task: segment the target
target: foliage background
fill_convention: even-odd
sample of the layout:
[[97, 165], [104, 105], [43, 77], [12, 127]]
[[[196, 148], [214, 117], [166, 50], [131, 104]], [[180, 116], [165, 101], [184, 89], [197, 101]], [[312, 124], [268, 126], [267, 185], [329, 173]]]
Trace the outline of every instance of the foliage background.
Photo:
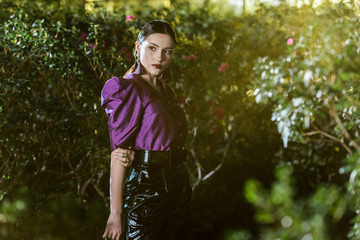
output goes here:
[[133, 63], [132, 48], [139, 29], [146, 22], [155, 18], [167, 20], [175, 27], [179, 40], [172, 65], [175, 81], [170, 82], [178, 94], [178, 101], [186, 113], [189, 123], [189, 136], [186, 147], [190, 150], [188, 167], [193, 185], [193, 239], [335, 239], [358, 238], [357, 213], [358, 133], [358, 101], [359, 29], [358, 6], [328, 3], [315, 9], [307, 5], [297, 8], [284, 4], [274, 7], [260, 5], [254, 14], [238, 16], [229, 12], [220, 14], [211, 3], [195, 9], [184, 3], [175, 3], [165, 8], [118, 9], [110, 13], [100, 8], [90, 15], [78, 4], [64, 5], [57, 2], [26, 1], [16, 4], [10, 1], [1, 1], [0, 19], [0, 76], [1, 81], [0, 104], [0, 158], [0, 235], [1, 239], [100, 239], [108, 214], [108, 188], [110, 149], [105, 115], [100, 106], [100, 92], [106, 80], [114, 75], [121, 76]]

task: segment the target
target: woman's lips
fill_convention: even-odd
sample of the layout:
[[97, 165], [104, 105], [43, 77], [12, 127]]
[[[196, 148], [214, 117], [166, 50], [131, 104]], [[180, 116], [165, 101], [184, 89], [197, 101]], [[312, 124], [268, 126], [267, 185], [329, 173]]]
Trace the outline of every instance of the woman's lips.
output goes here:
[[159, 64], [153, 64], [151, 65], [158, 69], [161, 69], [161, 65]]

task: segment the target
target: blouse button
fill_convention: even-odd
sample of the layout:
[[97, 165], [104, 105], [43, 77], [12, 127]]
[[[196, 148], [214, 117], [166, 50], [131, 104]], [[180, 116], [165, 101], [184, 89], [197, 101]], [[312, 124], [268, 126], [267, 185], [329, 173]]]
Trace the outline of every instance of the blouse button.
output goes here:
[[179, 136], [182, 137], [184, 135], [180, 134]]
[[177, 122], [178, 125], [181, 125], [181, 122]]

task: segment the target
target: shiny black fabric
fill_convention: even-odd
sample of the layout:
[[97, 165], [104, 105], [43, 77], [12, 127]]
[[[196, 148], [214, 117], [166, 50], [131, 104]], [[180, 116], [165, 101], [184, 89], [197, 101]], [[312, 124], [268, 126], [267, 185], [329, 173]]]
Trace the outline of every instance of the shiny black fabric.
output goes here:
[[192, 191], [189, 182], [189, 177], [186, 168], [182, 163], [175, 166], [150, 164], [143, 163], [135, 165], [125, 185], [124, 200], [124, 210], [123, 221], [124, 225], [122, 239], [131, 240], [184, 240], [188, 239], [189, 233], [191, 202], [191, 197]]
[[153, 165], [154, 164], [159, 165], [159, 164], [163, 165], [168, 166], [171, 168], [180, 164], [181, 164], [186, 161], [187, 155], [187, 150], [165, 151], [142, 150], [134, 150], [135, 152], [135, 158], [134, 163], [137, 164], [149, 164]]

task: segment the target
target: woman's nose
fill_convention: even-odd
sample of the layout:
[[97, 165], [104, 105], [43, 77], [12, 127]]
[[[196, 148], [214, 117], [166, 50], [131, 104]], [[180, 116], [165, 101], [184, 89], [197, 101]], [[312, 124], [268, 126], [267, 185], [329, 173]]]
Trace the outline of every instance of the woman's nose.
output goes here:
[[155, 56], [156, 61], [161, 61], [162, 59], [162, 55], [161, 51], [158, 51]]

